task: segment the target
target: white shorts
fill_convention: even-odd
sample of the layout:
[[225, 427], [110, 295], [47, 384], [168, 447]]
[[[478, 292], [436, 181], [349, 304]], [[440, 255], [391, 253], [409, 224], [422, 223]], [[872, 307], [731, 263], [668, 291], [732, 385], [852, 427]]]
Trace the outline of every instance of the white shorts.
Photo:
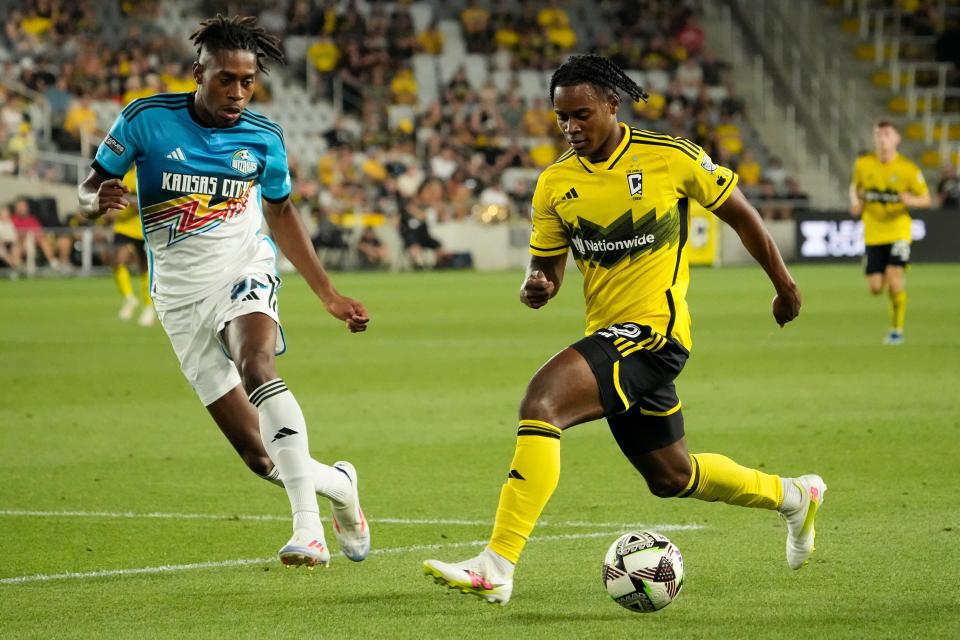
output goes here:
[[220, 335], [227, 323], [238, 317], [253, 313], [264, 313], [277, 323], [276, 355], [283, 353], [286, 347], [277, 309], [277, 292], [281, 285], [280, 277], [263, 267], [273, 267], [259, 260], [224, 288], [197, 302], [158, 313], [159, 319], [169, 337], [180, 364], [181, 371], [195, 390], [204, 406], [208, 406], [241, 383], [237, 367], [230, 358]]

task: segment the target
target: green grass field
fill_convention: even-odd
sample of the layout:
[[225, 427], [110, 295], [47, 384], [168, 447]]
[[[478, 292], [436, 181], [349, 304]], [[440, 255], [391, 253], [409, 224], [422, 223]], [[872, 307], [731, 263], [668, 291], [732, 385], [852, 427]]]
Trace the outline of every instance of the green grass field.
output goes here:
[[[247, 472], [183, 380], [163, 331], [117, 322], [118, 298], [109, 279], [0, 282], [0, 638], [830, 638], [960, 638], [960, 473], [960, 266], [919, 265], [910, 272], [907, 344], [897, 348], [879, 344], [888, 326], [885, 299], [869, 297], [857, 266], [794, 268], [806, 300], [800, 320], [781, 331], [768, 313], [772, 293], [760, 269], [694, 270], [690, 301], [694, 318], [695, 351], [679, 381], [691, 450], [724, 452], [743, 464], [789, 475], [817, 471], [830, 486], [818, 526], [818, 550], [808, 567], [793, 573], [784, 563], [784, 527], [773, 513], [692, 501], [655, 499], [618, 450], [603, 422], [580, 426], [564, 435], [562, 478], [517, 572], [513, 601], [503, 609], [441, 589], [420, 573], [423, 558], [459, 560], [482, 548], [514, 447], [516, 409], [528, 379], [543, 361], [582, 334], [580, 279], [571, 274], [563, 294], [543, 311], [531, 312], [516, 301], [520, 273], [334, 274], [340, 289], [365, 301], [374, 319], [367, 335], [351, 335], [325, 315], [298, 277], [289, 276], [280, 299], [290, 350], [279, 362], [281, 373], [304, 407], [315, 457], [329, 463], [344, 457], [358, 466], [365, 511], [371, 520], [375, 552], [361, 565], [336, 555], [327, 570], [284, 570], [273, 557], [290, 533], [284, 492]], [[672, 537], [685, 555], [687, 578], [677, 602], [655, 615], [635, 615], [610, 602], [599, 580], [602, 554], [618, 534], [633, 527], [653, 527]]]

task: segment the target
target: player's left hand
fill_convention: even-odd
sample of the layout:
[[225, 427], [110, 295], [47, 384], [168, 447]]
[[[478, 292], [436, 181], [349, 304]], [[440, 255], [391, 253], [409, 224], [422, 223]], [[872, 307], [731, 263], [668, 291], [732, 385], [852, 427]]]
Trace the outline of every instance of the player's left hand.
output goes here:
[[363, 304], [356, 300], [343, 296], [338, 295], [325, 302], [326, 310], [336, 318], [345, 321], [348, 328], [352, 333], [362, 332], [366, 330], [369, 322], [369, 316]]
[[793, 320], [798, 316], [802, 302], [799, 290], [795, 285], [791, 285], [790, 287], [778, 292], [772, 302], [772, 311], [776, 321], [780, 327]]
[[522, 303], [533, 309], [538, 309], [547, 304], [553, 295], [556, 289], [555, 283], [548, 279], [541, 269], [532, 272], [524, 282], [520, 292], [520, 298]]

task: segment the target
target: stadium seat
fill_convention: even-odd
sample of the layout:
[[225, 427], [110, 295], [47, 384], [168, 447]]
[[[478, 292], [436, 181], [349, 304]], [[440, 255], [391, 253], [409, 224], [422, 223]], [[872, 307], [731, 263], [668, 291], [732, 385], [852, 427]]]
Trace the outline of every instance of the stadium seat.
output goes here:
[[519, 91], [522, 97], [529, 102], [536, 98], [541, 98], [547, 95], [549, 84], [544, 83], [542, 73], [536, 70], [525, 69], [518, 72], [517, 76], [519, 83]]
[[422, 109], [434, 102], [438, 99], [438, 76], [437, 61], [435, 56], [424, 54], [415, 54], [412, 59], [412, 65], [418, 89], [418, 107]]
[[670, 74], [663, 70], [653, 69], [646, 72], [647, 87], [659, 93], [664, 93], [668, 90], [671, 78]]
[[410, 122], [414, 122], [416, 118], [416, 114], [414, 108], [410, 105], [390, 105], [387, 109], [387, 117], [388, 127], [392, 130], [396, 130], [401, 121], [406, 120]]
[[438, 27], [444, 37], [444, 54], [448, 54], [457, 57], [463, 57], [466, 53], [466, 46], [463, 37], [460, 24], [456, 19], [445, 19], [439, 21]]
[[504, 93], [509, 90], [515, 78], [515, 74], [512, 70], [500, 69], [494, 69], [490, 75], [494, 85], [499, 92]]
[[482, 88], [486, 82], [489, 75], [487, 56], [480, 54], [469, 54], [464, 58], [464, 63], [467, 79], [473, 89], [478, 90]]
[[466, 55], [462, 53], [454, 51], [449, 52], [446, 50], [437, 57], [439, 71], [439, 81], [441, 86], [445, 86], [459, 69], [465, 65]]
[[432, 5], [426, 2], [412, 2], [409, 6], [411, 17], [416, 33], [424, 31], [429, 25], [433, 18], [433, 9]]
[[306, 58], [306, 54], [307, 50], [312, 43], [313, 38], [308, 36], [287, 36], [284, 41], [284, 47], [288, 65], [296, 65], [303, 64]]

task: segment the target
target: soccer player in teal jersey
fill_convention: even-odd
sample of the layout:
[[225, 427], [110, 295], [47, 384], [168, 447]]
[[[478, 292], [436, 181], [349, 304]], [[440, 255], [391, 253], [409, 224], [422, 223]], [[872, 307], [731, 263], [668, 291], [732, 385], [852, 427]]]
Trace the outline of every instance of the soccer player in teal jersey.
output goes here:
[[291, 184], [282, 130], [277, 124], [247, 108], [265, 57], [284, 62], [279, 40], [257, 25], [255, 17], [217, 17], [204, 21], [191, 38], [198, 51], [193, 73], [197, 86], [196, 92], [163, 94], [133, 101], [121, 112], [97, 152], [91, 171], [80, 187], [81, 208], [90, 219], [127, 206], [122, 178], [131, 165], [136, 165], [140, 215], [150, 259], [151, 293], [161, 322], [178, 357], [182, 371], [225, 436], [253, 472], [286, 488], [293, 514], [293, 536], [278, 554], [286, 566], [328, 564], [330, 557], [319, 515], [317, 493], [330, 499], [335, 532], [343, 554], [359, 562], [370, 552], [370, 532], [359, 503], [356, 469], [347, 461], [328, 466], [310, 458], [305, 420], [298, 402], [277, 373], [274, 357], [286, 348], [277, 308], [276, 246], [259, 232], [264, 217], [280, 249], [290, 259], [330, 314], [345, 323], [351, 332], [364, 332], [370, 319], [362, 303], [338, 293], [322, 267], [290, 199]]

